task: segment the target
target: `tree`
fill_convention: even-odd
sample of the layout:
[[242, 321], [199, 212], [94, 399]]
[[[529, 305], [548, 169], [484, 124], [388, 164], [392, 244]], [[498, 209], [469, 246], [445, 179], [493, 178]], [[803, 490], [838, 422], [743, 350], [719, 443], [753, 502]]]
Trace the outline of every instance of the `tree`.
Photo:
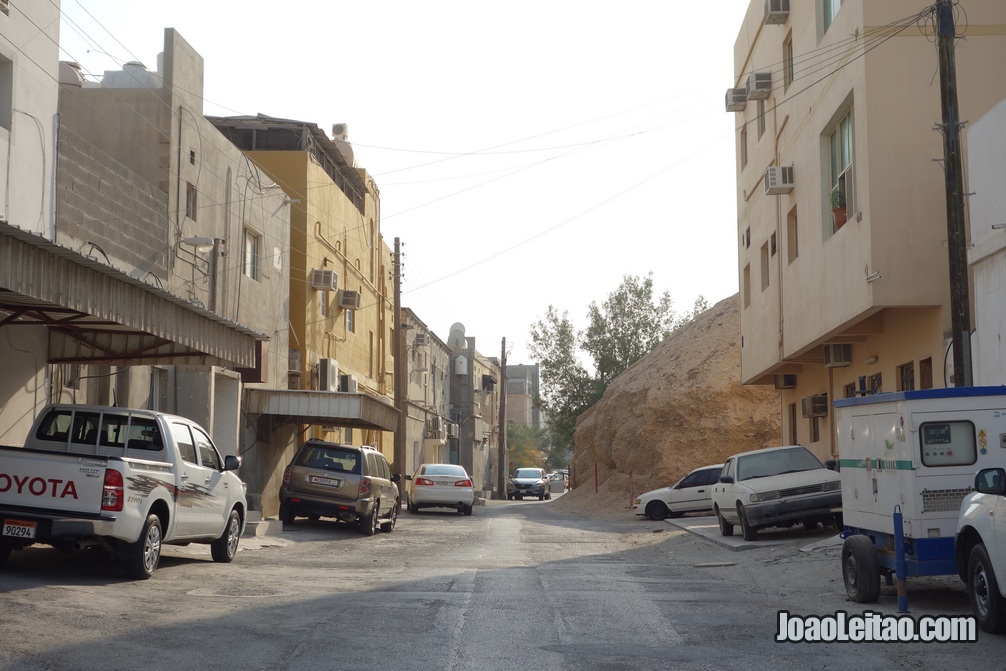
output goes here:
[[510, 471], [523, 467], [546, 467], [549, 451], [549, 438], [544, 429], [523, 425], [507, 424], [507, 454]]

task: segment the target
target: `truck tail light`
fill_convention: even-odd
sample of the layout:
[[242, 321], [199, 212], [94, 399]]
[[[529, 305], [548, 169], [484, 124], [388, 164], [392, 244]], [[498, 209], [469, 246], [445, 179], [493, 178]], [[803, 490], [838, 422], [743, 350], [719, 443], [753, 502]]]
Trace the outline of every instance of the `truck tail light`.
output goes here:
[[371, 485], [369, 478], [361, 478], [360, 483], [359, 496], [365, 496], [370, 493]]
[[119, 471], [109, 468], [105, 470], [101, 507], [103, 511], [119, 512], [123, 510], [124, 500], [124, 483], [122, 475]]

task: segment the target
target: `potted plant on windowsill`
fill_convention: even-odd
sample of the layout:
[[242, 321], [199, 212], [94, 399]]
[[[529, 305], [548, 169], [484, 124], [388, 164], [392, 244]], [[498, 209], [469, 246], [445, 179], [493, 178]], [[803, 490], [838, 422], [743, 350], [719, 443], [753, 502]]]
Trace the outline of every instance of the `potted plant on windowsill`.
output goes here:
[[836, 190], [831, 193], [830, 198], [834, 223], [836, 230], [841, 228], [847, 221], [846, 203], [844, 194], [840, 190]]

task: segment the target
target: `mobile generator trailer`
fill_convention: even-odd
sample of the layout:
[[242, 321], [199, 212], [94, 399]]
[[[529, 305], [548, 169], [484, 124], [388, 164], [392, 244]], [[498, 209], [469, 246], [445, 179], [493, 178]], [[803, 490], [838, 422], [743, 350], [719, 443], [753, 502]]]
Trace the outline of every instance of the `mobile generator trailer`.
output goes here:
[[956, 574], [955, 535], [962, 501], [973, 489], [977, 470], [1006, 465], [1006, 387], [961, 387], [879, 394], [834, 400], [834, 406], [842, 489], [844, 540], [841, 556], [843, 579], [849, 599], [866, 604], [878, 600], [882, 576], [889, 586], [898, 577], [899, 612], [907, 610], [905, 578]]

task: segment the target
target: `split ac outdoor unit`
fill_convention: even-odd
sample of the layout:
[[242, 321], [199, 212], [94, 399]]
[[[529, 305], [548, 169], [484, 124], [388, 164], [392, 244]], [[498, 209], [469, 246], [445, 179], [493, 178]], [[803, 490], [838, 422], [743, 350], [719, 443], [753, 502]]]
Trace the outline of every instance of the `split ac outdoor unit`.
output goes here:
[[828, 413], [828, 398], [826, 394], [804, 397], [801, 399], [802, 413], [804, 418], [825, 417]]
[[359, 309], [361, 302], [361, 292], [345, 290], [340, 290], [338, 293], [338, 306], [341, 308], [346, 308]]
[[438, 432], [441, 430], [441, 418], [438, 416], [434, 416], [430, 418], [430, 427], [431, 431]]
[[747, 100], [747, 92], [745, 88], [729, 88], [726, 92], [726, 111], [731, 112], [743, 111], [745, 108]]
[[300, 349], [289, 349], [288, 366], [288, 372], [294, 372], [299, 374], [301, 371], [302, 362]]
[[458, 437], [458, 424], [454, 423], [447, 423], [447, 433], [448, 437], [454, 437], [454, 438]]
[[851, 344], [826, 344], [824, 347], [824, 361], [825, 367], [832, 368], [850, 366], [852, 362], [851, 353]]
[[320, 290], [336, 290], [338, 282], [338, 276], [335, 271], [323, 269], [313, 269], [311, 272], [311, 284], [312, 288]]
[[765, 11], [765, 15], [764, 24], [784, 24], [788, 19], [790, 0], [766, 0]]
[[418, 333], [415, 337], [414, 346], [424, 346], [428, 345], [429, 339], [427, 334], [422, 333]]
[[796, 388], [797, 385], [796, 374], [778, 374], [774, 376], [774, 388], [777, 390]]
[[321, 358], [319, 364], [319, 390], [326, 391], [338, 391], [339, 386], [338, 361], [330, 358]]
[[358, 383], [355, 377], [349, 374], [339, 375], [339, 391], [347, 393], [358, 393]]
[[765, 99], [769, 97], [772, 89], [772, 77], [771, 72], [754, 72], [749, 74], [747, 81], [746, 90], [748, 100]]
[[794, 166], [769, 166], [764, 175], [764, 191], [765, 195], [779, 195], [791, 192], [794, 187]]

